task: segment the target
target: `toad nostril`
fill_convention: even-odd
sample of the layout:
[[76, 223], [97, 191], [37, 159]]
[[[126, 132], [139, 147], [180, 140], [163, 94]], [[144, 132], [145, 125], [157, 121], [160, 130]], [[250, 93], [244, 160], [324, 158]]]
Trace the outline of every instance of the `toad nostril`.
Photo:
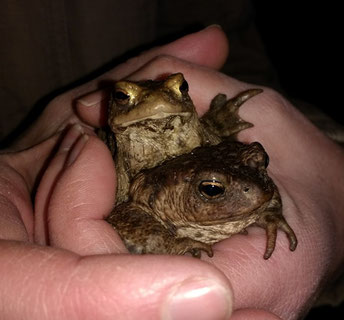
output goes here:
[[249, 192], [250, 188], [246, 186], [243, 188], [243, 192], [245, 193]]

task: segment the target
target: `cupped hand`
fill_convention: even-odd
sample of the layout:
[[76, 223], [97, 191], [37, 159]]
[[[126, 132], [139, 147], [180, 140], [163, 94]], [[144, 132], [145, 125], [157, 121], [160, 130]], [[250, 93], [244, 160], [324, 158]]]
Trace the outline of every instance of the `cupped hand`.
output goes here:
[[[0, 313], [2, 319], [197, 319], [220, 319], [229, 317], [232, 305], [232, 295], [228, 279], [215, 267], [188, 257], [173, 257], [114, 255], [104, 254], [124, 252], [124, 247], [112, 229], [101, 219], [111, 207], [115, 176], [111, 158], [103, 143], [94, 136], [92, 129], [78, 117], [73, 106], [73, 99], [97, 88], [99, 82], [109, 79], [114, 80], [128, 75], [159, 55], [172, 54], [188, 61], [215, 68], [223, 64], [227, 51], [227, 43], [223, 33], [215, 27], [186, 37], [163, 47], [153, 49], [132, 60], [94, 81], [65, 94], [52, 101], [34, 125], [7, 150], [0, 155], [0, 257]], [[89, 118], [98, 122], [99, 107], [86, 107]], [[38, 190], [33, 204], [32, 199], [38, 185]]]
[[[258, 228], [248, 228], [249, 235], [237, 235], [214, 246], [214, 258], [202, 258], [223, 272], [231, 282], [234, 294], [234, 312], [231, 319], [273, 319], [278, 316], [284, 319], [296, 319], [305, 314], [312, 304], [325, 283], [336, 276], [343, 265], [343, 250], [341, 243], [344, 236], [342, 212], [344, 208], [343, 194], [344, 184], [344, 155], [342, 149], [327, 138], [297, 111], [289, 102], [272, 90], [264, 88], [264, 92], [248, 101], [241, 107], [240, 114], [243, 119], [254, 124], [254, 127], [241, 132], [238, 139], [244, 142], [259, 141], [265, 148], [270, 157], [269, 173], [276, 183], [282, 196], [284, 215], [298, 237], [299, 244], [295, 252], [290, 252], [285, 234], [279, 232], [275, 251], [269, 261], [263, 260], [266, 238], [264, 231]], [[229, 97], [254, 86], [234, 80], [212, 69], [198, 66], [172, 57], [164, 56], [148, 63], [137, 72], [129, 77], [136, 80], [157, 78], [162, 74], [182, 72], [189, 83], [190, 94], [200, 114], [204, 113], [208, 107], [211, 99], [218, 93], [226, 93]], [[77, 107], [81, 116], [92, 125], [99, 126], [99, 92], [95, 92], [79, 101]], [[80, 233], [76, 220], [82, 213], [76, 210], [68, 219], [68, 229], [57, 228], [58, 232], [52, 239], [56, 238], [56, 244], [67, 248], [70, 244], [69, 239], [64, 240], [68, 233]], [[67, 184], [61, 184], [61, 188], [56, 188], [54, 201], [64, 198], [63, 187]], [[111, 240], [115, 239], [114, 252], [123, 252], [114, 232]], [[51, 213], [57, 227], [59, 220], [52, 209]], [[174, 257], [159, 257], [168, 264]], [[93, 218], [100, 219], [107, 214], [106, 210]], [[93, 103], [95, 107], [92, 114], [87, 110]], [[93, 253], [94, 247], [88, 246], [89, 241], [84, 245]], [[74, 188], [82, 188], [76, 182]], [[138, 271], [144, 277], [149, 276]], [[100, 229], [105, 233], [105, 227]]]

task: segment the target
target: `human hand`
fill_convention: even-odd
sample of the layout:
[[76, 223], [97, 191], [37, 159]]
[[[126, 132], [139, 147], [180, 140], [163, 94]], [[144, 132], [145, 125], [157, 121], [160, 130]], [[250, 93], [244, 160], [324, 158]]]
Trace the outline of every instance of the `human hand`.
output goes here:
[[[265, 88], [264, 93], [245, 103], [240, 112], [243, 119], [254, 124], [253, 128], [247, 129], [239, 134], [239, 140], [246, 142], [260, 141], [270, 155], [269, 173], [279, 188], [282, 197], [284, 215], [298, 237], [299, 245], [294, 253], [289, 252], [288, 242], [282, 232], [278, 234], [276, 249], [268, 262], [262, 258], [266, 240], [263, 230], [250, 227], [248, 236], [237, 235], [214, 246], [214, 255], [213, 259], [203, 258], [224, 273], [231, 282], [234, 294], [234, 312], [231, 319], [268, 319], [275, 319], [274, 314], [284, 319], [295, 319], [307, 312], [325, 282], [334, 277], [343, 265], [343, 249], [340, 244], [343, 237], [343, 222], [340, 215], [344, 206], [343, 200], [344, 160], [343, 151], [320, 132], [310, 123], [288, 102], [275, 92]], [[189, 83], [191, 96], [200, 114], [204, 113], [213, 97], [220, 92], [225, 93], [230, 97], [252, 86], [227, 77], [213, 70], [199, 67], [171, 57], [161, 57], [130, 76], [131, 80], [156, 79], [162, 74], [182, 72]], [[99, 125], [96, 120], [100, 117], [89, 117], [88, 121], [93, 125]], [[170, 257], [159, 257], [168, 264]], [[98, 93], [93, 93], [91, 97], [95, 102]], [[270, 313], [261, 315], [262, 309]], [[149, 275], [140, 274], [144, 277]]]
[[[123, 252], [124, 248], [114, 232], [101, 218], [110, 210], [114, 190], [114, 176], [112, 160], [105, 146], [78, 117], [73, 106], [73, 99], [96, 88], [100, 80], [123, 78], [157, 56], [169, 53], [189, 61], [212, 67], [219, 67], [225, 59], [227, 44], [223, 33], [216, 27], [184, 38], [169, 45], [151, 50], [119, 67], [91, 83], [82, 86], [55, 99], [47, 108], [32, 128], [4, 153], [0, 155], [0, 250], [1, 254], [0, 267], [0, 307], [2, 319], [156, 319], [164, 317], [186, 319], [198, 312], [212, 319], [231, 312], [231, 292], [228, 281], [220, 271], [210, 265], [185, 257], [173, 257], [114, 255], [104, 255], [103, 253]], [[96, 119], [100, 111], [96, 108], [86, 107], [84, 111], [86, 118]], [[31, 200], [43, 172], [44, 176], [40, 183], [34, 204]], [[49, 240], [53, 247], [46, 246]], [[45, 170], [48, 160], [50, 166]]]

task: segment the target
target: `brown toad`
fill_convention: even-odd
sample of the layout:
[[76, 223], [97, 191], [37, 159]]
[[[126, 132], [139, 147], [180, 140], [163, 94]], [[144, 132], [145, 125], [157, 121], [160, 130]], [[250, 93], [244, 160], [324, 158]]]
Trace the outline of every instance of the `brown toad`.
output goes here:
[[236, 97], [227, 101], [225, 95], [220, 94], [213, 99], [210, 109], [202, 118], [198, 118], [194, 105], [188, 94], [188, 85], [181, 73], [170, 75], [165, 80], [155, 81], [150, 80], [137, 82], [129, 81], [119, 81], [115, 84], [115, 88], [109, 108], [109, 128], [106, 140], [114, 157], [117, 175], [117, 187], [116, 204], [120, 203], [126, 200], [128, 196], [130, 181], [141, 170], [154, 167], [164, 161], [189, 152], [198, 146], [213, 145], [218, 144], [225, 137], [233, 136], [240, 131], [252, 125], [240, 119], [237, 114], [238, 108], [248, 99], [262, 91], [258, 89], [247, 90]]
[[[222, 94], [217, 95], [212, 101], [208, 112], [199, 119], [188, 93], [188, 86], [182, 74], [174, 74], [161, 81], [143, 81], [139, 82], [121, 81], [117, 82], [109, 110], [109, 125], [110, 131], [107, 136], [107, 142], [114, 156], [118, 179], [117, 188], [116, 208], [107, 219], [120, 234], [131, 252], [142, 253], [170, 253], [181, 254], [188, 252], [199, 257], [201, 249], [212, 255], [211, 245], [233, 234], [244, 231], [247, 226], [255, 223], [267, 229], [268, 240], [265, 258], [269, 258], [274, 248], [278, 227], [286, 232], [290, 240], [290, 249], [294, 250], [297, 242], [294, 233], [285, 221], [281, 213], [281, 200], [277, 189], [262, 167], [256, 167], [257, 159], [262, 158], [267, 159], [267, 155], [259, 144], [245, 145], [238, 142], [230, 142], [238, 132], [253, 125], [242, 120], [238, 115], [238, 109], [244, 102], [262, 91], [261, 89], [250, 89], [229, 100]], [[195, 185], [194, 181], [188, 180], [191, 173], [184, 170], [188, 169], [205, 175], [210, 169], [228, 179], [221, 182], [229, 196], [228, 190], [240, 190], [240, 183], [243, 187], [247, 181], [251, 183], [249, 198], [227, 197], [212, 201], [204, 197], [194, 201], [193, 206], [188, 202], [191, 185]], [[211, 190], [218, 189], [217, 180], [210, 176], [205, 180]], [[172, 201], [174, 196], [183, 192], [183, 201]], [[217, 215], [219, 207], [227, 209], [219, 219]], [[201, 164], [207, 162], [208, 171], [203, 171]], [[167, 180], [158, 181], [164, 176], [170, 176]], [[193, 210], [195, 206], [200, 210], [198, 215]], [[188, 163], [190, 167], [184, 167], [183, 160]], [[218, 155], [218, 159], [207, 155], [208, 154]], [[164, 193], [158, 196], [159, 187]], [[168, 161], [159, 167], [163, 162], [173, 158], [177, 159]], [[227, 155], [228, 159], [223, 158], [222, 152]], [[170, 200], [161, 202], [162, 198]], [[155, 210], [158, 203], [159, 210]], [[229, 184], [233, 180], [235, 184]]]
[[280, 196], [277, 188], [267, 173], [268, 157], [262, 146], [256, 142], [249, 145], [227, 140], [215, 146], [199, 147], [188, 153], [168, 161], [157, 167], [140, 172], [131, 182], [128, 201], [118, 205], [108, 219], [118, 232], [130, 252], [134, 253], [183, 254], [187, 252], [199, 258], [202, 250], [213, 256], [211, 245], [235, 234], [245, 232], [248, 226], [255, 224], [266, 229], [267, 237], [267, 243], [264, 258], [268, 259], [274, 251], [278, 228], [287, 234], [290, 244], [290, 250], [295, 250], [297, 243], [296, 236], [282, 215], [282, 206]]

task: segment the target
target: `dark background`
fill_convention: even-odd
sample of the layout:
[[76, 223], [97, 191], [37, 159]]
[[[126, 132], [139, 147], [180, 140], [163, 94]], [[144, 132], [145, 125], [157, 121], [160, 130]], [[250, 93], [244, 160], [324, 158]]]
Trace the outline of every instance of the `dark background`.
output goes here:
[[[206, 1], [184, 0], [169, 1], [165, 0], [141, 1], [144, 5], [133, 19], [128, 18], [138, 3], [124, 1], [98, 0], [96, 3], [90, 0], [76, 0], [72, 2], [60, 2], [41, 0], [36, 0], [36, 7], [40, 1], [48, 6], [41, 11], [34, 10], [33, 5], [23, 2], [19, 5], [8, 0], [1, 2], [2, 8], [11, 8], [8, 21], [4, 18], [0, 28], [1, 37], [5, 39], [0, 49], [1, 62], [0, 75], [6, 69], [4, 79], [5, 96], [3, 100], [0, 118], [0, 140], [20, 122], [18, 129], [4, 142], [5, 146], [33, 120], [54, 96], [83, 82], [87, 81], [142, 51], [155, 45], [165, 43], [191, 32], [199, 30], [214, 23], [222, 25], [229, 38], [231, 49], [229, 60], [224, 72], [243, 81], [270, 86], [278, 89], [290, 99], [297, 99], [317, 106], [339, 122], [344, 123], [341, 113], [341, 52], [341, 8], [332, 2], [318, 4], [313, 1], [301, 1], [220, 0]], [[276, 87], [275, 74], [269, 65], [265, 53], [261, 51], [260, 43], [252, 29], [252, 18], [254, 18], [268, 55], [278, 75], [281, 84]], [[27, 39], [26, 32], [17, 34], [21, 25], [31, 27], [33, 37]], [[69, 48], [73, 54], [69, 59], [65, 58], [62, 48]], [[123, 10], [123, 17], [115, 10], [102, 10], [108, 6]], [[88, 23], [90, 17], [95, 21], [107, 23]], [[56, 31], [56, 40], [48, 27]], [[70, 32], [65, 36], [65, 22]], [[87, 42], [81, 41], [86, 35]], [[16, 75], [12, 69], [18, 70]], [[64, 47], [59, 45], [62, 40]], [[98, 29], [93, 25], [100, 25]]]
[[[338, 122], [344, 125], [344, 118], [342, 114], [343, 103], [341, 98], [342, 86], [342, 63], [343, 51], [342, 47], [343, 37], [342, 33], [343, 27], [342, 18], [339, 17], [340, 11], [339, 4], [309, 1], [265, 1], [254, 0], [255, 16], [256, 25], [261, 36], [268, 55], [278, 75], [281, 86], [291, 97], [297, 98], [315, 105]], [[306, 320], [320, 319], [324, 318], [334, 320], [344, 319], [344, 303], [337, 307], [328, 306], [315, 308], [307, 315]]]
[[[342, 104], [341, 90], [342, 76], [342, 61], [343, 53], [341, 47], [343, 25], [342, 21], [340, 3], [307, 1], [270, 1], [252, 0], [257, 28], [263, 41], [268, 55], [278, 75], [282, 89], [286, 92], [288, 96], [308, 102], [318, 107], [340, 123], [344, 124], [344, 118], [341, 114]], [[188, 14], [180, 15], [192, 1], [179, 1], [175, 3], [171, 1], [165, 4], [166, 12], [171, 11], [171, 21], [164, 21], [167, 30], [170, 23], [174, 28], [181, 26], [182, 16], [196, 21], [199, 14], [196, 9], [195, 3]], [[324, 308], [313, 309], [307, 319], [315, 319], [315, 316], [325, 316], [329, 319], [344, 319], [343, 308]], [[202, 27], [209, 25], [208, 19], [211, 13], [223, 13], [212, 3], [204, 19], [205, 23]], [[176, 5], [180, 6], [177, 18], [175, 11], [170, 10], [170, 5], [175, 9]], [[217, 19], [209, 22], [220, 23]], [[208, 6], [211, 1], [204, 1]]]
[[262, 1], [254, 0], [256, 19], [256, 24], [266, 48], [267, 53], [278, 73], [281, 84], [290, 96], [306, 101], [320, 108], [334, 119], [343, 124], [344, 117], [340, 114], [343, 104], [341, 97], [342, 87], [342, 63], [343, 51], [342, 47], [343, 37], [342, 32], [343, 28], [342, 17], [338, 17], [342, 11], [335, 2], [297, 1]]

